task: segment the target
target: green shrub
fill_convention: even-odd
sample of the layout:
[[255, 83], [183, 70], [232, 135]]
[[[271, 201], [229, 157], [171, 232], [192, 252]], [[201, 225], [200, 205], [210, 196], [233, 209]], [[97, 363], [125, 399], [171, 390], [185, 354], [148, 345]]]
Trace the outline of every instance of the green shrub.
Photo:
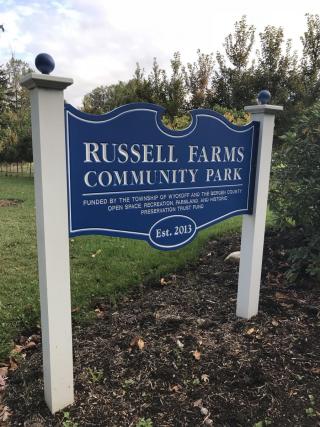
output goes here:
[[303, 114], [290, 131], [281, 137], [283, 144], [275, 155], [273, 167], [272, 180], [270, 199], [271, 209], [277, 214], [281, 226], [285, 227], [290, 226], [300, 227], [304, 233], [304, 238], [299, 247], [292, 249], [290, 253], [290, 266], [289, 275], [291, 279], [296, 279], [301, 275], [311, 275], [320, 280], [320, 102], [317, 102]]
[[146, 419], [144, 418], [140, 418], [137, 424], [136, 423], [136, 427], [153, 427], [153, 424], [150, 418]]
[[[244, 111], [239, 111], [234, 109], [230, 109], [216, 105], [213, 108], [213, 110], [223, 115], [232, 123], [236, 125], [241, 126], [247, 124], [250, 120], [250, 115]], [[168, 115], [164, 115], [163, 120], [164, 125], [170, 128], [175, 130], [179, 130], [187, 128], [190, 124], [191, 120], [191, 116], [189, 114], [185, 114], [181, 116], [175, 116], [172, 120]]]

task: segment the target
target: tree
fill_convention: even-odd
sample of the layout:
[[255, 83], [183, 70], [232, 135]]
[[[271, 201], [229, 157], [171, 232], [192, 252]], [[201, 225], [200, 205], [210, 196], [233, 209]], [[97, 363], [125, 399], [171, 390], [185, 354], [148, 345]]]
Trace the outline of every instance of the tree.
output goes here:
[[257, 52], [258, 63], [255, 72], [254, 81], [255, 93], [257, 93], [262, 89], [268, 89], [272, 95], [272, 102], [276, 104], [284, 106], [284, 112], [277, 117], [277, 124], [275, 130], [276, 136], [284, 133], [290, 126], [293, 119], [301, 109], [300, 100], [300, 94], [301, 90], [300, 83], [300, 74], [298, 66], [298, 61], [296, 53], [292, 53], [290, 40], [285, 41], [282, 27], [267, 26], [260, 34], [260, 48]]
[[210, 85], [213, 75], [213, 69], [214, 65], [213, 54], [205, 54], [198, 50], [197, 53], [198, 57], [196, 62], [187, 64], [187, 68], [184, 69], [184, 73], [185, 77], [186, 87], [188, 91], [189, 98], [188, 105], [188, 109], [204, 108], [208, 107], [208, 98], [210, 95]]
[[180, 54], [179, 52], [175, 52], [171, 61], [171, 66], [172, 74], [169, 80], [164, 73], [164, 80], [165, 95], [166, 97], [164, 105], [167, 111], [168, 116], [173, 120], [175, 116], [178, 116], [182, 114], [186, 111], [186, 96], [187, 90], [184, 77], [182, 64]]
[[310, 105], [318, 99], [320, 95], [320, 19], [319, 15], [306, 14], [307, 22], [307, 29], [301, 39], [303, 47], [303, 56], [301, 62], [302, 73], [301, 75], [305, 93], [304, 104]]
[[27, 62], [17, 59], [12, 56], [5, 66], [5, 71], [7, 79], [7, 87], [6, 100], [9, 108], [12, 110], [17, 112], [29, 107], [29, 95], [27, 89], [21, 87], [20, 82], [21, 77], [26, 74], [32, 71], [32, 70]]
[[148, 82], [150, 90], [152, 102], [156, 104], [163, 105], [166, 103], [167, 96], [166, 92], [167, 86], [167, 78], [165, 70], [160, 68], [156, 58], [154, 58], [152, 70], [148, 76]]
[[264, 88], [269, 90], [273, 96], [273, 102], [283, 104], [291, 101], [295, 94], [295, 89], [294, 84], [297, 72], [297, 57], [295, 53], [291, 54], [291, 40], [287, 41], [284, 48], [285, 43], [283, 30], [281, 27], [267, 26], [260, 35], [260, 44], [261, 48], [257, 51], [258, 63], [255, 79], [255, 84], [257, 91]]
[[247, 68], [250, 54], [251, 54], [252, 48], [254, 42], [255, 28], [253, 25], [248, 25], [246, 20], [246, 16], [243, 16], [240, 21], [235, 22], [234, 30], [235, 28], [234, 34], [230, 34], [226, 37], [224, 46], [228, 59], [238, 72], [243, 71]]
[[253, 85], [253, 73], [254, 67], [252, 63], [249, 67], [249, 62], [254, 40], [255, 28], [251, 25], [247, 25], [246, 16], [243, 16], [240, 21], [235, 22], [234, 33], [229, 34], [226, 38], [224, 45], [226, 58], [222, 53], [217, 52], [216, 58], [218, 67], [214, 74], [212, 82], [212, 93], [211, 104], [218, 104], [230, 108], [242, 109], [244, 105], [251, 102], [255, 95]]
[[289, 273], [293, 279], [304, 273], [320, 278], [320, 169], [319, 165], [320, 151], [320, 102], [318, 102], [304, 112], [287, 133], [282, 138], [284, 142], [274, 157], [274, 161], [270, 202], [272, 210], [277, 214], [279, 223], [285, 227], [294, 225], [303, 230], [303, 240], [296, 249], [291, 252], [291, 260]]
[[101, 114], [111, 110], [123, 104], [134, 102], [150, 102], [162, 105], [166, 108], [169, 117], [172, 119], [183, 112], [185, 107], [186, 88], [180, 55], [177, 51], [171, 61], [172, 74], [169, 79], [164, 70], [160, 68], [155, 58], [153, 63], [153, 67], [147, 79], [138, 63], [133, 78], [126, 82], [119, 82], [115, 84], [98, 87], [84, 97], [82, 109], [88, 113]]
[[[0, 68], [0, 111], [1, 115], [0, 124], [0, 160], [9, 163], [15, 162], [30, 161], [31, 145], [31, 116], [29, 96], [28, 92], [20, 86], [20, 80], [23, 75], [32, 70], [27, 63], [12, 57], [8, 63]], [[28, 144], [24, 147], [22, 144]]]
[[7, 85], [7, 78], [3, 65], [1, 65], [0, 68], [0, 127], [2, 123], [1, 116], [4, 111], [5, 111], [6, 107], [6, 103]]
[[126, 82], [121, 81], [117, 83], [107, 86], [100, 86], [96, 88], [90, 93], [85, 95], [83, 101], [82, 110], [89, 113], [94, 114], [102, 114], [120, 106], [120, 105], [127, 104], [133, 102], [140, 102], [141, 100], [137, 92], [137, 82], [134, 78]]

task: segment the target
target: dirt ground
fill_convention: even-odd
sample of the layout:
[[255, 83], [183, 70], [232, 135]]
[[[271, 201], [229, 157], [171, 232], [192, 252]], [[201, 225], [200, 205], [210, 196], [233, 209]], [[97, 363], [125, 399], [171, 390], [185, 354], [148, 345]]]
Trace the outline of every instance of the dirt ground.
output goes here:
[[26, 348], [26, 361], [9, 375], [8, 384], [4, 392], [5, 402], [11, 413], [6, 425], [31, 427], [50, 426], [102, 426], [133, 427], [224, 426], [236, 427], [257, 426], [320, 426], [320, 287], [305, 281], [303, 285], [286, 283], [283, 273], [287, 268], [287, 250], [301, 237], [296, 233], [284, 235], [270, 230], [266, 238], [259, 314], [248, 322], [235, 316], [238, 264], [224, 261], [228, 254], [239, 249], [239, 235], [226, 236], [209, 242], [196, 262], [155, 283], [144, 284], [115, 306], [106, 301], [95, 301], [92, 307], [98, 320], [88, 326], [74, 325], [74, 350], [75, 404], [52, 417], [43, 400], [43, 391], [40, 342]]

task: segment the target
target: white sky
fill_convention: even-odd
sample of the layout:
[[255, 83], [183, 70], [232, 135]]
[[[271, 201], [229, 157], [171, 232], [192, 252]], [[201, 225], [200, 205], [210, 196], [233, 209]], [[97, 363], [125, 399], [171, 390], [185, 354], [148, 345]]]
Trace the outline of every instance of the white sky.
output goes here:
[[264, 1], [252, 0], [230, 0], [226, 1], [204, 0], [193, 1], [189, 0], [49, 0], [0, 0], [0, 24], [4, 25], [6, 31], [0, 34], [0, 65], [10, 59], [12, 50], [16, 57], [27, 61], [34, 67], [34, 57], [41, 52], [47, 52], [54, 57], [56, 64], [53, 74], [74, 78], [74, 84], [66, 90], [66, 99], [76, 106], [80, 106], [83, 95], [99, 85], [115, 83], [119, 80], [127, 80], [132, 76], [137, 61], [149, 73], [154, 56], [162, 67], [167, 68], [174, 51], [180, 50], [183, 63], [190, 62], [196, 59], [196, 51], [199, 47], [205, 53], [215, 52], [222, 49], [223, 40], [233, 29], [234, 22], [246, 14], [248, 23], [256, 26], [256, 38], [266, 25], [283, 26], [286, 38], [292, 38], [294, 50], [301, 50], [300, 38], [306, 27], [305, 13], [320, 13], [320, 0], [305, 0], [300, 2], [273, 0]]

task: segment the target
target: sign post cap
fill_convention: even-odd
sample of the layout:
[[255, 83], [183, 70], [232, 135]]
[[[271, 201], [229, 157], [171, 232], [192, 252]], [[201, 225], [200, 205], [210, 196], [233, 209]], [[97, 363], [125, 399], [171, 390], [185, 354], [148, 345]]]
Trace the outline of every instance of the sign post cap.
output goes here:
[[52, 56], [46, 53], [41, 53], [36, 56], [35, 61], [36, 68], [43, 74], [49, 74], [54, 70], [55, 66], [55, 62]]
[[260, 106], [261, 105], [269, 104], [271, 99], [271, 93], [267, 90], [265, 89], [260, 91], [257, 97], [257, 102]]
[[63, 90], [72, 84], [73, 84], [73, 79], [62, 77], [49, 75], [55, 67], [55, 62], [51, 55], [45, 53], [41, 53], [36, 56], [35, 60], [35, 64], [37, 68], [42, 74], [32, 72], [25, 75], [20, 79], [20, 85], [30, 90], [36, 88], [41, 88], [59, 90]]
[[271, 114], [275, 115], [278, 111], [283, 111], [283, 106], [272, 105], [270, 104], [269, 103], [271, 99], [271, 93], [266, 89], [262, 89], [259, 93], [257, 97], [257, 105], [245, 106], [244, 109], [247, 112], [253, 114]]

